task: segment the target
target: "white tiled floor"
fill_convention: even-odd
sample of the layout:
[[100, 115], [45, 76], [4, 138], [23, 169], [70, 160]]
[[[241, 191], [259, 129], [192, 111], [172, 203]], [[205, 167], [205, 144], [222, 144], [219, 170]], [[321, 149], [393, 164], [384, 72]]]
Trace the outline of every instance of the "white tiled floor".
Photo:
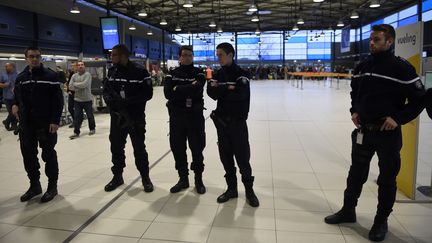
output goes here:
[[[170, 194], [169, 189], [177, 180], [172, 154], [167, 154], [151, 171], [151, 177], [155, 185], [154, 193], [144, 193], [140, 181], [133, 185], [103, 212], [75, 238], [72, 242], [120, 242], [161, 243], [174, 242], [239, 243], [278, 242], [311, 243], [368, 242], [367, 233], [372, 224], [377, 201], [377, 187], [375, 181], [378, 171], [375, 157], [372, 163], [369, 181], [365, 184], [358, 208], [358, 223], [338, 226], [327, 225], [322, 221], [325, 216], [339, 209], [341, 205], [347, 172], [350, 164], [350, 133], [353, 128], [348, 112], [349, 104], [349, 85], [343, 80], [340, 91], [318, 82], [306, 82], [304, 90], [297, 89], [288, 81], [253, 81], [252, 86], [251, 113], [248, 121], [252, 154], [251, 161], [256, 178], [255, 189], [262, 205], [255, 210], [245, 203], [243, 187], [239, 186], [239, 198], [221, 205], [216, 202], [216, 197], [225, 190], [224, 172], [219, 160], [214, 126], [209, 119], [206, 123], [207, 146], [204, 152], [206, 167], [204, 180], [208, 190], [206, 194], [198, 195], [192, 188], [177, 194]], [[28, 188], [28, 181], [24, 172], [18, 143], [15, 136], [0, 128], [0, 242], [60, 242], [64, 240], [106, 205], [139, 176], [134, 164], [131, 146], [127, 144], [127, 166], [124, 173], [125, 184], [114, 192], [106, 193], [102, 188], [111, 178], [108, 134], [109, 130], [109, 117], [105, 114], [97, 114], [97, 132], [95, 136], [84, 136], [72, 141], [67, 138], [73, 131], [65, 127], [60, 129], [57, 148], [60, 164], [59, 196], [52, 202], [43, 205], [38, 202], [39, 197], [27, 203], [19, 203], [19, 196]], [[390, 232], [386, 242], [432, 242], [432, 204], [407, 204], [397, 203], [389, 220]], [[147, 126], [146, 143], [152, 164], [169, 151], [167, 113], [162, 90], [159, 86], [147, 107]], [[432, 123], [423, 113], [420, 134], [418, 184], [429, 185], [432, 166]], [[206, 97], [207, 116], [216, 104]], [[42, 175], [41, 181], [46, 188], [47, 179]], [[2, 121], [5, 115], [4, 110], [0, 115]], [[400, 193], [397, 198], [405, 198]]]

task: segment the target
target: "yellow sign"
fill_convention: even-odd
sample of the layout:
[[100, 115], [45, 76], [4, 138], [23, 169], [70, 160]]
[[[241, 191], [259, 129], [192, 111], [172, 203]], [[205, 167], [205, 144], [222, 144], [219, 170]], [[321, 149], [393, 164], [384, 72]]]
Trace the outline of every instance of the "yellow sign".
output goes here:
[[[416, 188], [417, 162], [418, 158], [418, 140], [419, 118], [418, 118], [403, 126], [402, 125], [403, 145], [401, 152], [401, 169], [397, 178], [398, 189], [404, 193], [408, 197], [415, 200]], [[421, 74], [421, 57], [423, 46], [423, 22], [417, 22], [417, 23], [396, 29], [395, 52], [396, 56], [404, 58], [408, 61], [415, 67], [417, 74]]]

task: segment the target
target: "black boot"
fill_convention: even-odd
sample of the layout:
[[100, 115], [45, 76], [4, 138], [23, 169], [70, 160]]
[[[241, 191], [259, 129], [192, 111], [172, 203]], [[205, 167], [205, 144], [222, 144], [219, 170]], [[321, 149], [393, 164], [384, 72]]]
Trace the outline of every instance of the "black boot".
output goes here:
[[356, 215], [355, 208], [344, 208], [344, 206], [341, 210], [334, 214], [328, 216], [324, 219], [327, 224], [333, 224], [348, 223], [352, 223], [356, 222]]
[[256, 195], [255, 194], [253, 189], [249, 189], [251, 190], [246, 190], [246, 200], [248, 204], [252, 207], [259, 207], [259, 201]]
[[47, 191], [45, 192], [40, 201], [42, 203], [48, 202], [52, 200], [58, 194], [57, 187], [57, 182], [49, 182], [48, 185]]
[[197, 193], [200, 194], [205, 194], [206, 192], [206, 188], [204, 184], [203, 183], [202, 177], [202, 173], [195, 173], [195, 188]]
[[387, 232], [388, 232], [388, 226], [387, 222], [383, 222], [385, 223], [374, 223], [369, 233], [369, 240], [376, 242], [380, 242], [384, 240]]
[[237, 198], [238, 196], [238, 192], [236, 188], [228, 188], [227, 191], [226, 191], [217, 198], [217, 202], [220, 203], [224, 203], [233, 198]]
[[253, 188], [253, 184], [254, 178], [252, 175], [250, 178], [243, 178], [242, 180], [244, 184], [246, 193], [246, 200], [248, 204], [252, 207], [258, 207], [259, 205], [259, 201], [257, 197], [254, 192]]
[[23, 202], [28, 201], [35, 196], [41, 194], [42, 192], [42, 190], [41, 185], [39, 181], [33, 181], [35, 182], [31, 182], [30, 186], [26, 193], [25, 193], [20, 197], [20, 201]]
[[189, 180], [187, 175], [185, 176], [180, 176], [180, 178], [176, 185], [172, 186], [170, 190], [171, 193], [175, 193], [180, 192], [180, 191], [189, 187]]
[[121, 185], [124, 184], [124, 179], [123, 181], [122, 175], [114, 175], [113, 179], [106, 185], [104, 189], [105, 189], [106, 192], [109, 192], [114, 190]]
[[237, 179], [235, 174], [231, 175], [227, 175], [226, 173], [225, 177], [226, 183], [227, 181], [228, 188], [226, 191], [217, 198], [217, 202], [220, 203], [224, 203], [233, 198], [237, 198], [238, 197], [237, 184]]
[[152, 183], [148, 174], [144, 176], [142, 176], [142, 182], [144, 189], [145, 192], [152, 192], [154, 191], [154, 187]]

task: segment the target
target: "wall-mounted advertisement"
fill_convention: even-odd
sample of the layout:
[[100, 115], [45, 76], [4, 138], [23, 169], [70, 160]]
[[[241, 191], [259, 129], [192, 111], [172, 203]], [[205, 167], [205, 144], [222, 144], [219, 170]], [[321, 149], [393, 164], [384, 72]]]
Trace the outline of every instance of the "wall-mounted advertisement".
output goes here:
[[350, 51], [350, 26], [346, 26], [348, 27], [344, 27], [341, 32], [341, 53], [345, 53]]

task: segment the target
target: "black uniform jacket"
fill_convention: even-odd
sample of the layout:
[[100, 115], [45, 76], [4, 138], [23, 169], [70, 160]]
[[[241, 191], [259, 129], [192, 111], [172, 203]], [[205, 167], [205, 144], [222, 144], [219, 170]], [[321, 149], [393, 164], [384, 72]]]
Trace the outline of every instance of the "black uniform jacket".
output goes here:
[[146, 102], [152, 98], [153, 94], [153, 89], [150, 75], [147, 70], [135, 63], [129, 61], [126, 66], [115, 65], [109, 69], [107, 79], [104, 84], [104, 99], [108, 106], [114, 111], [118, 111], [118, 109], [125, 109], [132, 118], [139, 118], [145, 116], [144, 111], [145, 113]]
[[354, 71], [351, 83], [352, 90], [351, 93], [351, 113], [358, 113], [359, 115], [361, 124], [375, 123], [385, 117], [390, 116], [400, 125], [406, 124], [418, 116], [423, 109], [423, 97], [425, 93], [424, 87], [413, 66], [405, 60], [399, 57], [394, 56], [392, 50], [380, 53], [371, 55], [364, 61], [357, 66]]
[[20, 119], [23, 121], [35, 121], [50, 124], [59, 124], [62, 113], [64, 101], [63, 97], [63, 93], [61, 89], [62, 84], [59, 79], [58, 73], [48, 68], [45, 68], [41, 63], [41, 67], [30, 70], [29, 65], [16, 77], [16, 86], [14, 90], [15, 94], [15, 104], [19, 106], [20, 114]]
[[[249, 74], [245, 71], [235, 64], [230, 65], [232, 66], [224, 67], [217, 71], [214, 77], [218, 84], [216, 87], [212, 87], [209, 83], [207, 86], [207, 93], [212, 99], [217, 100], [216, 114], [227, 117], [247, 119], [250, 106], [250, 85]], [[236, 89], [232, 90], [227, 89], [229, 85], [234, 85]]]
[[[170, 112], [182, 112], [186, 111], [197, 112], [202, 112], [204, 108], [203, 91], [205, 83], [205, 76], [200, 69], [193, 66], [193, 65], [182, 65], [178, 67], [173, 70], [165, 77], [164, 88], [164, 94], [168, 101], [167, 105]], [[194, 85], [193, 83], [196, 81]]]

